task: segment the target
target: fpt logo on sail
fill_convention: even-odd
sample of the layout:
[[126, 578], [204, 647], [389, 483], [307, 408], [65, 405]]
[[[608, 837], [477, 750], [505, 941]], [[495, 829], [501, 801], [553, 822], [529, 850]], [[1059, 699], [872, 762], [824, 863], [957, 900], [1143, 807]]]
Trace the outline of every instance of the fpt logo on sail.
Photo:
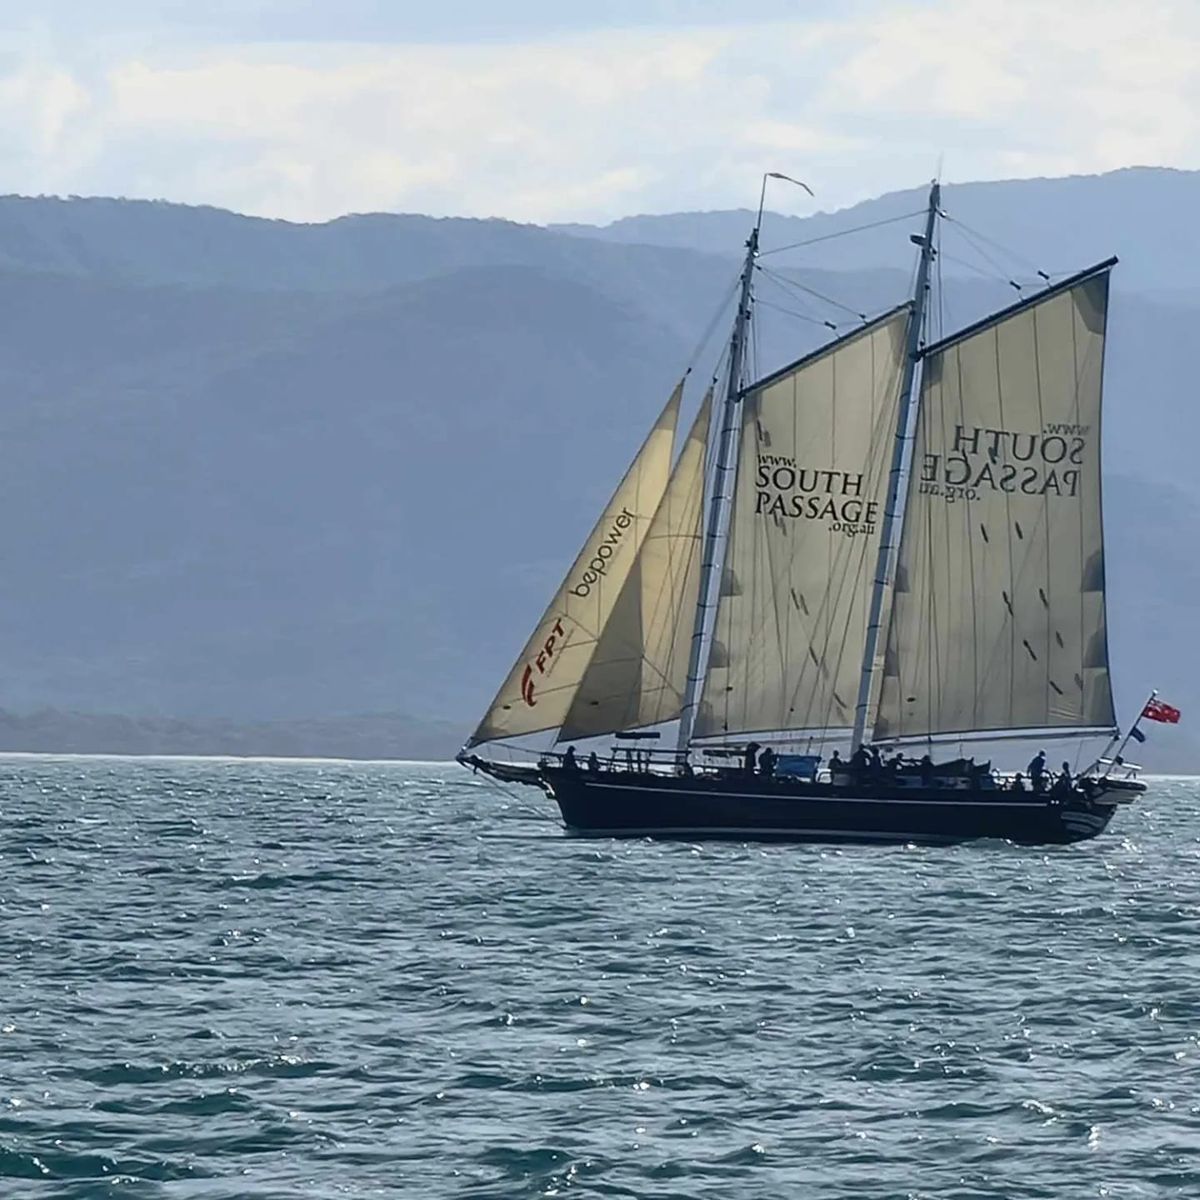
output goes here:
[[524, 703], [529, 707], [534, 707], [537, 702], [535, 696], [535, 684], [537, 680], [534, 674], [535, 667], [539, 677], [546, 675], [553, 665], [551, 661], [555, 654], [559, 641], [566, 638], [561, 619], [556, 619], [542, 647], [531, 664], [527, 664], [524, 670], [521, 683], [521, 692]]

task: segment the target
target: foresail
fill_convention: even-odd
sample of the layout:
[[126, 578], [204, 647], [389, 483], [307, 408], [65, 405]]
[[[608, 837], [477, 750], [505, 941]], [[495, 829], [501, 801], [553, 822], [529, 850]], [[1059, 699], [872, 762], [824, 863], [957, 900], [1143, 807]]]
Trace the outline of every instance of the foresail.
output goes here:
[[708, 671], [694, 733], [700, 737], [756, 731], [845, 728], [853, 723], [874, 566], [896, 423], [910, 309], [907, 304], [750, 389], [744, 396], [738, 470], [726, 557]]
[[1015, 309], [930, 352], [924, 361], [921, 403], [875, 735], [877, 739], [994, 730], [1112, 727], [1114, 720], [1107, 646], [1101, 506], [1100, 407], [1109, 277], [1107, 266]]
[[667, 722], [680, 716], [686, 685], [693, 617], [699, 594], [701, 521], [704, 495], [704, 473], [712, 400], [710, 389], [686, 439], [664, 495], [598, 643], [561, 730], [560, 740], [565, 741]]
[[651, 431], [467, 746], [558, 728], [564, 720], [661, 499], [670, 473], [673, 445], [683, 387], [682, 381], [675, 389]]

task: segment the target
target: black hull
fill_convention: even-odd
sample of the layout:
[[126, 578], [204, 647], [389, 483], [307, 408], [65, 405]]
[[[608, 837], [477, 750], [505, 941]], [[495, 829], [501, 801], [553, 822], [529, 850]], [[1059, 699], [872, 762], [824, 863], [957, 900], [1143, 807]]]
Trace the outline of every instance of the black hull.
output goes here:
[[616, 772], [592, 773], [546, 768], [541, 771], [541, 784], [557, 802], [568, 832], [579, 836], [843, 843], [949, 844], [978, 839], [1002, 839], [1023, 844], [1067, 844], [1094, 837], [1106, 828], [1118, 805], [1131, 801], [1144, 787], [1140, 783], [1106, 782], [1091, 800], [1075, 793], [1063, 798], [998, 790], [964, 790], [948, 788], [853, 787], [748, 777], [676, 777]]

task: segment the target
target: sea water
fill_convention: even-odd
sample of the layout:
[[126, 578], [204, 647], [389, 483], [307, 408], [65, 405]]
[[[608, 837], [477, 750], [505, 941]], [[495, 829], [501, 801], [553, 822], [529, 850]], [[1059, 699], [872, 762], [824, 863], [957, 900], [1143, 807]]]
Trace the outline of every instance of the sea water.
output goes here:
[[535, 1197], [802, 1197], [1019, 1198], [1200, 1196], [1200, 780], [1160, 779], [1095, 842], [1034, 850], [990, 842], [950, 848], [804, 847], [569, 840], [539, 793], [504, 791], [451, 765], [15, 758], [0, 761], [0, 1197]]

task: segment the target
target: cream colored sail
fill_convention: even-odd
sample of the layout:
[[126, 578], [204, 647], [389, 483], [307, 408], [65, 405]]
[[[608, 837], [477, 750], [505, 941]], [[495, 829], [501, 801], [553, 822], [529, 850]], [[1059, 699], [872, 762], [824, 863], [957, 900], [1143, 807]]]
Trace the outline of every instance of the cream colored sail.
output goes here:
[[574, 698], [559, 736], [564, 741], [667, 722], [678, 717], [683, 705], [694, 616], [699, 590], [705, 463], [712, 399], [711, 390], [702, 403], [660, 504]]
[[896, 422], [910, 308], [906, 305], [751, 389], [744, 399], [738, 470], [728, 546], [709, 665], [694, 735], [699, 737], [756, 731], [844, 728], [853, 722], [872, 580]]
[[921, 404], [875, 738], [1064, 727], [1110, 727], [1114, 721], [1107, 648], [1101, 513], [1100, 406], [1109, 276], [1107, 269], [998, 318], [931, 354], [924, 362]]
[[674, 439], [683, 385], [681, 381], [673, 393], [486, 714], [467, 746], [557, 728], [562, 724], [655, 513], [664, 494], [670, 472]]

